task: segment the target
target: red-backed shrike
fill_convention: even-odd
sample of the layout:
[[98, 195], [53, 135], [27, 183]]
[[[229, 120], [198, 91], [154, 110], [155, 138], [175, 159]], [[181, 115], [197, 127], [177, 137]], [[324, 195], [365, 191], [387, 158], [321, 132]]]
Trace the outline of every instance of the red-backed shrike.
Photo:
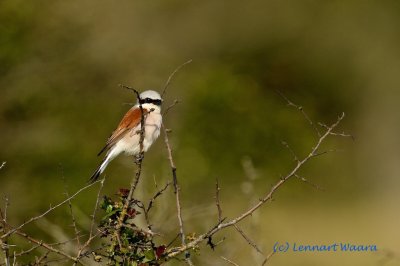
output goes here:
[[158, 92], [152, 90], [148, 90], [141, 93], [137, 102], [125, 115], [114, 132], [112, 134], [107, 141], [105, 147], [99, 152], [98, 157], [102, 152], [107, 151], [106, 155], [96, 171], [93, 174], [90, 179], [91, 182], [96, 181], [103, 172], [111, 160], [123, 152], [128, 155], [139, 155], [141, 151], [140, 142], [142, 113], [140, 108], [140, 104], [142, 106], [145, 124], [144, 129], [143, 150], [145, 153], [160, 134], [160, 129], [162, 121], [161, 108], [162, 99]]

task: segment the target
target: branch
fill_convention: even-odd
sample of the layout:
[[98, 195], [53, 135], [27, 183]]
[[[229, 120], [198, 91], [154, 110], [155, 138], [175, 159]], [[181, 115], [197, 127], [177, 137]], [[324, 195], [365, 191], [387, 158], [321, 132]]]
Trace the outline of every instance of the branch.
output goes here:
[[6, 164], [6, 162], [4, 160], [0, 166], [0, 171]]
[[74, 264], [73, 263], [74, 266], [77, 265], [77, 261], [79, 260], [81, 256], [83, 251], [88, 247], [93, 240], [94, 238], [98, 236], [98, 232], [96, 235], [93, 235], [94, 224], [95, 222], [96, 212], [97, 212], [100, 199], [101, 192], [104, 185], [105, 179], [106, 178], [103, 178], [100, 183], [100, 188], [99, 188], [97, 196], [95, 205], [92, 216], [90, 230], [88, 240], [81, 246], [80, 247], [77, 254], [75, 258], [76, 260]]
[[11, 235], [28, 224], [39, 219], [43, 217], [52, 211], [68, 202], [69, 201], [74, 198], [83, 191], [91, 187], [95, 184], [101, 181], [99, 180], [87, 185], [84, 187], [80, 189], [71, 196], [59, 203], [54, 206], [49, 208], [48, 210], [37, 216], [31, 218], [19, 226], [2, 235], [0, 238], [1, 239], [3, 239]]
[[263, 255], [263, 253], [257, 246], [243, 231], [235, 224], [234, 225], [235, 228], [247, 242], [250, 245], [259, 253]]
[[222, 210], [220, 204], [220, 199], [219, 194], [220, 190], [218, 178], [216, 178], [216, 193], [215, 197], [216, 205], [218, 212], [218, 223], [221, 223], [222, 221]]
[[[177, 215], [179, 224], [181, 240], [182, 246], [186, 246], [185, 236], [184, 229], [183, 221], [181, 212], [180, 193], [180, 188], [178, 184], [177, 174], [176, 173], [177, 169], [173, 160], [172, 153], [172, 151], [169, 143], [168, 134], [164, 125], [165, 124], [162, 124], [162, 128], [164, 132], [164, 138], [168, 154], [168, 158], [170, 163], [170, 165], [172, 172], [174, 189], [175, 197], [176, 197]], [[186, 260], [189, 265], [193, 264], [190, 259], [190, 253], [186, 251], [185, 256]]]
[[167, 89], [170, 84], [172, 79], [177, 72], [183, 67], [188, 64], [192, 62], [192, 59], [189, 60], [179, 66], [172, 72], [168, 78], [163, 90], [162, 94], [161, 95], [162, 98], [166, 92]]
[[61, 250], [55, 248], [48, 244], [47, 244], [40, 240], [40, 241], [33, 238], [18, 229], [14, 229], [16, 234], [23, 237], [36, 244], [39, 246], [43, 247], [49, 251], [50, 251], [63, 256], [66, 258], [75, 262], [76, 260], [75, 258]]
[[[79, 233], [80, 233], [78, 229], [75, 216], [73, 212], [71, 200], [68, 200], [68, 206], [69, 208], [72, 221], [72, 225], [74, 229], [75, 235], [77, 240], [77, 244], [80, 249], [81, 245], [79, 237]], [[61, 163], [60, 166], [61, 177], [64, 183], [64, 188], [66, 197], [69, 198], [70, 196], [68, 192], [68, 190], [65, 178], [63, 169]]]
[[216, 233], [220, 231], [225, 228], [233, 226], [244, 219], [249, 216], [267, 202], [272, 199], [273, 194], [286, 182], [292, 177], [296, 175], [300, 168], [311, 159], [315, 157], [315, 155], [323, 142], [326, 139], [342, 120], [344, 117], [344, 112], [338, 118], [336, 122], [332, 124], [318, 140], [315, 146], [311, 150], [309, 154], [301, 160], [299, 160], [297, 164], [286, 176], [281, 178], [270, 190], [269, 193], [259, 200], [259, 202], [252, 207], [235, 218], [227, 222], [218, 223], [218, 224], [207, 232], [199, 236], [187, 244], [182, 244], [182, 246], [175, 248], [173, 248], [167, 253], [166, 258], [172, 258], [190, 249], [195, 248], [198, 244], [212, 236]]
[[141, 174], [142, 162], [144, 158], [144, 154], [143, 145], [145, 130], [145, 118], [139, 92], [135, 89], [131, 87], [123, 85], [119, 85], [125, 88], [133, 91], [136, 95], [137, 99], [139, 103], [139, 107], [141, 111], [140, 137], [139, 142], [140, 147], [140, 151], [136, 159], [137, 169], [134, 177], [131, 183], [130, 190], [128, 196], [125, 200], [125, 202], [122, 210], [118, 220], [118, 224], [116, 226], [116, 230], [115, 239], [113, 240], [112, 249], [110, 249], [114, 251], [117, 240], [120, 245], [120, 231], [127, 214], [127, 212], [130, 203], [133, 198], [133, 194], [138, 184]]
[[280, 96], [286, 101], [288, 106], [291, 106], [299, 110], [310, 125], [317, 134], [320, 138], [321, 137], [321, 133], [320, 132], [316, 126], [304, 110], [302, 106], [298, 105], [295, 104], [288, 99], [283, 93], [278, 90], [275, 90], [276, 93]]
[[225, 260], [227, 262], [232, 265], [236, 266], [240, 266], [239, 265], [231, 260], [228, 259], [222, 256], [221, 255], [221, 259]]

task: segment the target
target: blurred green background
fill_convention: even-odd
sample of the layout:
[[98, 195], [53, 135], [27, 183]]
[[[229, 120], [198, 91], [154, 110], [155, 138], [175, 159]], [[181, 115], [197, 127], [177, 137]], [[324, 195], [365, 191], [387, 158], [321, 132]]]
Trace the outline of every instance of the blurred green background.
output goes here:
[[[332, 123], [342, 111], [346, 117], [339, 130], [351, 133], [357, 140], [332, 137], [323, 147], [342, 150], [311, 162], [300, 173], [326, 189], [322, 192], [298, 180], [291, 180], [276, 194], [273, 203], [269, 203], [240, 226], [267, 255], [276, 241], [304, 244], [329, 244], [337, 242], [378, 245], [379, 252], [343, 253], [294, 253], [274, 254], [269, 265], [400, 265], [399, 199], [400, 171], [399, 155], [400, 115], [400, 3], [396, 1], [161, 1], [38, 1], [2, 0], [0, 7], [0, 159], [8, 163], [0, 172], [0, 195], [10, 197], [9, 217], [12, 223], [18, 224], [64, 198], [62, 175], [70, 193], [83, 186], [101, 159], [95, 156], [136, 97], [131, 92], [117, 86], [122, 83], [141, 90], [154, 89], [161, 91], [170, 73], [189, 58], [194, 60], [177, 74], [167, 92], [166, 106], [176, 99], [181, 101], [165, 118], [165, 125], [173, 131], [170, 136], [182, 191], [183, 212], [187, 232], [202, 233], [215, 223], [217, 218], [214, 200], [215, 178], [220, 178], [223, 215], [231, 218], [242, 212], [266, 193], [294, 164], [291, 154], [280, 142], [285, 140], [299, 156], [307, 154], [318, 138], [300, 113], [287, 105], [273, 90], [278, 89], [294, 102], [302, 106], [315, 122]], [[194, 260], [197, 265], [227, 265], [221, 255], [241, 265], [259, 265], [263, 260], [234, 229], [217, 234], [216, 239], [227, 238], [214, 252], [205, 247]], [[156, 190], [154, 179], [160, 187], [171, 178], [164, 142], [161, 137], [146, 155], [139, 195], [148, 200]], [[105, 192], [109, 195], [128, 185], [135, 169], [131, 158], [122, 156], [112, 162], [108, 169]], [[170, 236], [177, 232], [174, 199], [171, 189], [156, 206], [152, 218], [156, 230]], [[69, 223], [66, 207], [30, 229], [32, 234], [52, 240], [57, 231], [64, 237], [73, 233], [72, 228], [61, 226]], [[97, 191], [92, 189], [77, 198], [73, 203], [82, 228], [86, 228]], [[47, 235], [49, 224], [55, 228]]]

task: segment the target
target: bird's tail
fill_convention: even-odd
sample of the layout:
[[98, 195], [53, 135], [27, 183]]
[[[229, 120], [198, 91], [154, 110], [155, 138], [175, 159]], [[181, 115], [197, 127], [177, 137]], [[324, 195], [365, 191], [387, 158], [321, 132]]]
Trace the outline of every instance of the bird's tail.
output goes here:
[[110, 156], [106, 156], [103, 160], [99, 166], [90, 178], [89, 181], [89, 183], [92, 183], [98, 180], [99, 176], [102, 174], [109, 163], [110, 161]]

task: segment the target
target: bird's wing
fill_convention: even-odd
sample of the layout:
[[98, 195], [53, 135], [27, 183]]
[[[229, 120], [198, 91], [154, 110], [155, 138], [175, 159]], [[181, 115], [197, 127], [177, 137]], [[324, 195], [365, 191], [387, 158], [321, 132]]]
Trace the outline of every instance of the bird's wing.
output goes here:
[[[116, 129], [117, 130], [114, 130], [112, 134], [107, 141], [106, 145], [104, 147], [98, 154], [98, 156], [103, 152], [106, 150], [110, 149], [113, 145], [123, 137], [124, 137], [127, 132], [139, 125], [141, 121], [142, 115], [141, 109], [138, 107], [133, 107], [126, 113]], [[145, 117], [149, 112], [150, 111], [144, 108], [143, 109], [143, 113]]]

